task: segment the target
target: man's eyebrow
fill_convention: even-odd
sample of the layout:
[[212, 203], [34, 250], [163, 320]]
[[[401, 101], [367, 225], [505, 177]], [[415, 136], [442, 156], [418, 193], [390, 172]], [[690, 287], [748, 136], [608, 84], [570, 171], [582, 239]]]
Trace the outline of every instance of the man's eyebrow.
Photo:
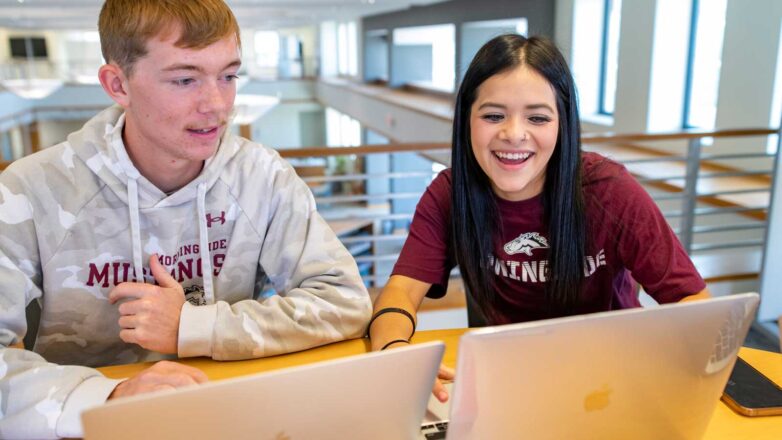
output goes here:
[[[161, 69], [165, 72], [180, 71], [195, 71], [201, 73], [205, 70], [201, 67], [196, 65], [180, 63], [181, 64], [174, 64]], [[241, 66], [241, 60], [235, 59], [222, 68], [221, 71]]]

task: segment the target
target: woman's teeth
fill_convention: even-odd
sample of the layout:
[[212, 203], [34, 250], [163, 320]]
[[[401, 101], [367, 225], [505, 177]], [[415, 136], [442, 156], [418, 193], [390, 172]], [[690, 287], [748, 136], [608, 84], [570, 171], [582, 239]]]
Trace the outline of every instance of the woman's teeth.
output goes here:
[[518, 153], [495, 152], [495, 155], [502, 159], [509, 160], [525, 160], [529, 157], [531, 153], [530, 152]]

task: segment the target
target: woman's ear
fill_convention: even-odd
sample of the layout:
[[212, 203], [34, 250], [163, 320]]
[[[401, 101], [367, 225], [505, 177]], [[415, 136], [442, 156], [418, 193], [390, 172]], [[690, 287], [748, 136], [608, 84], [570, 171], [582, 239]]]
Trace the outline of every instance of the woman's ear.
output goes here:
[[103, 88], [112, 100], [124, 108], [128, 107], [130, 103], [130, 96], [128, 92], [128, 84], [127, 77], [121, 68], [117, 65], [112, 63], [102, 65], [98, 73], [99, 80]]

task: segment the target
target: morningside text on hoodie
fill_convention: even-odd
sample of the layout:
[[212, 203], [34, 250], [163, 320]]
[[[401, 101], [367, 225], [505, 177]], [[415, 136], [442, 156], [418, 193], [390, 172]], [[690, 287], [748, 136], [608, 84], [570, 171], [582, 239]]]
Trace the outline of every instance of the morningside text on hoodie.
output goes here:
[[[217, 360], [234, 360], [276, 355], [361, 336], [371, 312], [371, 302], [352, 257], [318, 213], [311, 192], [288, 163], [272, 150], [226, 132], [218, 149], [195, 180], [168, 196], [137, 172], [122, 143], [124, 112], [116, 105], [100, 113], [62, 143], [17, 161], [0, 174], [0, 423], [0, 438], [48, 438], [81, 436], [80, 412], [89, 407], [103, 403], [119, 381], [105, 378], [94, 367], [171, 358], [119, 339], [118, 308], [108, 302], [108, 292], [117, 284], [128, 281], [156, 282], [144, 263], [155, 253], [188, 295], [180, 315], [178, 357], [207, 356]], [[8, 347], [21, 341], [27, 331], [25, 307], [37, 300], [42, 310], [36, 341], [32, 351]], [[268, 282], [278, 294], [262, 297], [261, 292]]]

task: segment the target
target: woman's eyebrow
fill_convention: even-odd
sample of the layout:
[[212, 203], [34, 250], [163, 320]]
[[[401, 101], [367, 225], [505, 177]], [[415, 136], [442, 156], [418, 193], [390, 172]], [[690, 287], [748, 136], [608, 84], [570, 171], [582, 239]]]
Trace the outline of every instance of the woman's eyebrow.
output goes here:
[[[547, 110], [553, 113], [554, 109], [549, 105], [545, 103], [535, 103], [524, 106], [526, 110], [538, 110], [542, 109]], [[503, 104], [494, 102], [483, 102], [478, 108], [478, 110], [488, 107], [498, 108], [506, 110], [507, 106]]]
[[492, 102], [483, 102], [478, 108], [478, 110], [482, 109], [486, 107], [494, 107], [503, 109], [508, 108], [503, 104]]
[[553, 113], [554, 109], [549, 105], [545, 103], [538, 103], [534, 104], [530, 104], [525, 107], [526, 109], [533, 110], [537, 110], [542, 109], [547, 110]]

